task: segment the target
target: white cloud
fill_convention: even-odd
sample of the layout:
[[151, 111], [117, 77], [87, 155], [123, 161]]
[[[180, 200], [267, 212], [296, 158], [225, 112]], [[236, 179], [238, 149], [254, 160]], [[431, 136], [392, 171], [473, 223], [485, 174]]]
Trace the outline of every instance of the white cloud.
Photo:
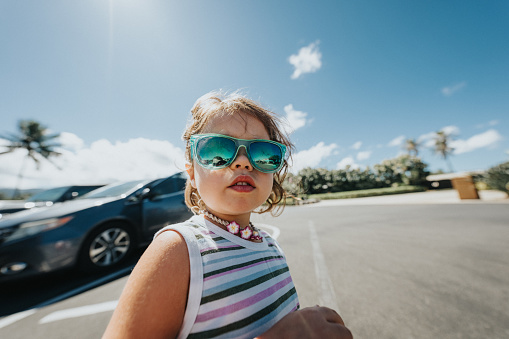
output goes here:
[[435, 132], [430, 132], [425, 134], [424, 134], [417, 138], [417, 141], [422, 144], [425, 144], [434, 138], [436, 134]]
[[470, 152], [480, 148], [483, 148], [493, 146], [503, 138], [496, 130], [492, 129], [483, 133], [475, 135], [466, 140], [455, 140], [451, 142], [451, 145], [454, 149], [454, 154], [460, 154]]
[[[10, 142], [6, 139], [0, 138], [0, 147], [2, 146], [6, 146], [10, 144]], [[0, 151], [4, 151], [3, 149]]]
[[345, 169], [348, 167], [352, 169], [357, 169], [360, 167], [357, 163], [356, 165], [354, 158], [351, 156], [349, 156], [344, 158], [339, 162], [337, 163], [336, 168], [339, 169]]
[[317, 167], [321, 161], [332, 154], [334, 150], [338, 147], [336, 144], [325, 145], [323, 142], [319, 142], [318, 144], [310, 148], [311, 149], [301, 151], [293, 155], [293, 163], [291, 167], [291, 172], [296, 173], [302, 169], [308, 167]]
[[[429, 148], [434, 146], [435, 144], [435, 140], [436, 132], [430, 132], [420, 136], [417, 140], [420, 144], [424, 146]], [[447, 135], [451, 136], [455, 136], [459, 135], [460, 131], [460, 130], [457, 126], [451, 125], [450, 126], [446, 126], [439, 130], [442, 131]]]
[[[460, 139], [450, 141], [450, 146], [454, 149], [453, 154], [460, 154], [470, 152], [477, 149], [493, 146], [503, 139], [499, 132], [493, 129], [487, 131], [473, 136], [466, 140]], [[422, 135], [417, 139], [426, 147], [434, 147], [436, 132], [431, 132]], [[458, 136], [461, 130], [456, 126], [446, 126], [440, 130], [451, 136]], [[496, 124], [493, 120], [491, 123]]]
[[[42, 188], [78, 184], [103, 184], [117, 181], [158, 178], [170, 175], [185, 168], [183, 150], [166, 141], [139, 138], [126, 141], [113, 143], [104, 139], [92, 143], [89, 147], [85, 146], [80, 138], [71, 133], [62, 133], [61, 142], [70, 141], [64, 147], [57, 149], [62, 155], [51, 160], [63, 170], [59, 170], [47, 161], [41, 160], [39, 171], [32, 160], [27, 160], [19, 188]], [[25, 154], [22, 150], [1, 156], [5, 161], [0, 162], [0, 187], [14, 187]]]
[[293, 74], [291, 75], [291, 79], [296, 79], [303, 74], [308, 73], [313, 73], [320, 69], [322, 64], [321, 61], [322, 54], [320, 52], [318, 48], [318, 41], [310, 44], [309, 46], [303, 47], [300, 49], [298, 54], [291, 55], [288, 60], [295, 68]]
[[487, 126], [495, 126], [499, 124], [499, 121], [497, 120], [492, 120], [486, 123], [483, 123], [476, 125], [476, 128], [485, 128]]
[[459, 135], [460, 131], [460, 129], [456, 126], [450, 125], [452, 126], [446, 126], [441, 129], [446, 135], [452, 136]]
[[351, 148], [356, 150], [360, 149], [361, 145], [362, 147], [362, 143], [363, 142], [359, 141], [355, 143], [351, 146]]
[[289, 125], [290, 129], [290, 133], [306, 125], [306, 123], [310, 121], [306, 118], [308, 114], [308, 113], [300, 111], [298, 111], [294, 109], [292, 104], [291, 104], [284, 106], [284, 110], [286, 114], [286, 119]]
[[366, 160], [370, 158], [372, 153], [371, 151], [362, 151], [364, 152], [359, 152], [357, 155], [357, 160], [359, 161]]
[[392, 147], [399, 146], [402, 144], [406, 137], [403, 135], [402, 135], [395, 138], [388, 143], [388, 146]]
[[84, 141], [76, 135], [72, 133], [66, 132], [61, 132], [57, 142], [61, 143], [61, 144], [63, 148], [75, 151], [82, 149], [84, 146]]
[[445, 87], [441, 89], [441, 91], [443, 95], [448, 97], [453, 95], [455, 93], [464, 88], [467, 84], [465, 81], [464, 82], [458, 83], [451, 86]]

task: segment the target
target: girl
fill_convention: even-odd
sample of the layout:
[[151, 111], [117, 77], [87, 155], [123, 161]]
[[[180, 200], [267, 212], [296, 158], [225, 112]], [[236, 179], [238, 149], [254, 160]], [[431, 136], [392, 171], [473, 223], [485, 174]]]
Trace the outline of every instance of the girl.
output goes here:
[[283, 254], [275, 240], [250, 222], [251, 212], [275, 212], [285, 193], [281, 185], [288, 167], [287, 161], [293, 146], [279, 128], [277, 117], [251, 100], [236, 94], [225, 96], [212, 92], [198, 99], [192, 110], [192, 119], [183, 136], [186, 143], [186, 167], [189, 177], [186, 187], [186, 203], [196, 215], [184, 223], [168, 226], [159, 231], [132, 272], [105, 334], [104, 338], [209, 338], [213, 337], [234, 338], [308, 337], [347, 338], [352, 337], [336, 312], [322, 306], [299, 310], [298, 297]]

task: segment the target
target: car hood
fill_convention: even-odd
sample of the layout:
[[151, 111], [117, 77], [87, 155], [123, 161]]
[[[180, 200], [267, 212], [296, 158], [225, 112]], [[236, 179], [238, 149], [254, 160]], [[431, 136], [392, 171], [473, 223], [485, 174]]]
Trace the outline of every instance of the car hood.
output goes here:
[[60, 217], [93, 207], [99, 206], [123, 199], [122, 197], [107, 197], [109, 198], [89, 199], [78, 199], [55, 204], [50, 207], [38, 207], [8, 215], [0, 221], [0, 228], [13, 226], [21, 223], [47, 219]]
[[11, 201], [7, 200], [3, 200], [5, 201], [0, 201], [0, 210], [14, 208], [25, 208], [25, 205], [26, 201], [24, 200], [13, 200]]

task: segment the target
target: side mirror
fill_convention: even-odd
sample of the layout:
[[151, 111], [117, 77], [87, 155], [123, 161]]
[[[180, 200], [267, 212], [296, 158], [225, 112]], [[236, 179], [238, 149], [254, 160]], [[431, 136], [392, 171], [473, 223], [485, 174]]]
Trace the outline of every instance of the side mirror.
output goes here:
[[150, 196], [150, 188], [145, 188], [142, 190], [137, 192], [133, 195], [128, 198], [128, 201], [131, 202], [136, 202], [144, 199]]
[[150, 197], [151, 193], [150, 195], [151, 189], [149, 188], [145, 188], [139, 193], [138, 197], [140, 200], [145, 198]]

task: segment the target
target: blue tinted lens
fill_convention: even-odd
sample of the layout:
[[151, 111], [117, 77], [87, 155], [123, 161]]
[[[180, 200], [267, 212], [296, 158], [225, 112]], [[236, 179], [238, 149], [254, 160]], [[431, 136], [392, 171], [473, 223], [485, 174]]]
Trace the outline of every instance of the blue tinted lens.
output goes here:
[[282, 164], [283, 160], [283, 153], [280, 147], [274, 144], [267, 142], [259, 141], [261, 142], [252, 142], [249, 146], [249, 154], [252, 161], [252, 165], [256, 168], [263, 172], [273, 172], [279, 169]]
[[236, 146], [234, 141], [226, 138], [212, 136], [209, 137], [200, 138], [196, 146], [196, 152], [197, 158], [201, 165], [207, 168], [220, 168], [228, 166], [232, 162], [236, 152]]

